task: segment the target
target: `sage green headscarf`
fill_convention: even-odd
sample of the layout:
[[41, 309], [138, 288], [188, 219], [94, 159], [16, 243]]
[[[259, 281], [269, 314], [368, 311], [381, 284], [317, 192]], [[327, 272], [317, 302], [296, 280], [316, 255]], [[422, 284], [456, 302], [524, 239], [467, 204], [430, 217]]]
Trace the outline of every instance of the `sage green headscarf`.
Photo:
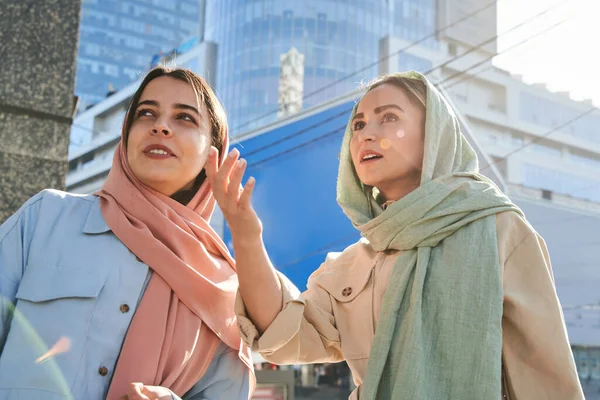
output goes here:
[[343, 140], [337, 187], [337, 201], [354, 225], [378, 252], [390, 249], [402, 251], [389, 280], [369, 360], [361, 399], [436, 400], [440, 399], [473, 400], [498, 399], [501, 393], [502, 305], [502, 288], [496, 236], [496, 214], [506, 211], [521, 212], [490, 180], [479, 174], [476, 154], [460, 131], [459, 124], [452, 109], [436, 88], [421, 74], [411, 71], [397, 76], [422, 80], [427, 86], [424, 156], [420, 187], [383, 210], [374, 197], [371, 190], [360, 182], [353, 165], [349, 146], [352, 135], [351, 120], [359, 104], [354, 109]]

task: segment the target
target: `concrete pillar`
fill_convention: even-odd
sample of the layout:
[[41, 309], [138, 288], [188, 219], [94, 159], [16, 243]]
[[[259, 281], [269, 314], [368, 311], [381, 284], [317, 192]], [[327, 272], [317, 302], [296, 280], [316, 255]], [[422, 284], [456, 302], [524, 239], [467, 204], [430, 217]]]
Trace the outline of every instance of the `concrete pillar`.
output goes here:
[[13, 213], [30, 197], [45, 188], [64, 189], [67, 169], [67, 152], [69, 140], [69, 132], [74, 106], [74, 87], [81, 0], [0, 0], [0, 40], [2, 51], [2, 67], [0, 71], [0, 223]]

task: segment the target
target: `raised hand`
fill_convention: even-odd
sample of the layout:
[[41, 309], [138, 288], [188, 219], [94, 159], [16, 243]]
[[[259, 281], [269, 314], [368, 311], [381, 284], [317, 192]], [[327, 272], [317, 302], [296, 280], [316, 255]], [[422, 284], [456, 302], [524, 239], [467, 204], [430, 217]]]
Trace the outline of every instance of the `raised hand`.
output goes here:
[[211, 147], [205, 168], [208, 180], [211, 186], [216, 200], [229, 226], [233, 241], [254, 240], [262, 235], [262, 224], [250, 202], [255, 183], [254, 178], [250, 177], [243, 188], [241, 183], [247, 164], [244, 159], [239, 159], [239, 153], [237, 149], [232, 150], [220, 168], [218, 166], [218, 149]]
[[218, 157], [216, 148], [211, 148], [205, 168], [207, 176], [215, 197], [229, 225], [234, 249], [239, 286], [239, 290], [245, 304], [248, 315], [260, 332], [264, 332], [282, 309], [282, 293], [280, 281], [267, 253], [262, 238], [262, 224], [250, 203], [251, 196], [256, 182], [251, 177], [242, 189], [241, 182], [246, 166], [245, 160], [238, 160], [239, 152], [235, 149], [230, 153], [219, 169], [218, 164]]

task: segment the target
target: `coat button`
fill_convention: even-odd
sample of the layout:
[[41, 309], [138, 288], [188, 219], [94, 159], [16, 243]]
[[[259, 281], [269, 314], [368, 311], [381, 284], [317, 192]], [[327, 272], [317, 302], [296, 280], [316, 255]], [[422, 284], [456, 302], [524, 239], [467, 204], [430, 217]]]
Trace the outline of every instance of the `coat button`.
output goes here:
[[353, 290], [351, 287], [347, 287], [343, 289], [342, 294], [345, 297], [347, 297], [351, 295]]
[[99, 368], [98, 373], [102, 376], [106, 376], [108, 373], [108, 369], [105, 367], [103, 366]]
[[123, 313], [127, 313], [129, 311], [130, 307], [126, 304], [122, 304], [120, 307], [120, 311]]

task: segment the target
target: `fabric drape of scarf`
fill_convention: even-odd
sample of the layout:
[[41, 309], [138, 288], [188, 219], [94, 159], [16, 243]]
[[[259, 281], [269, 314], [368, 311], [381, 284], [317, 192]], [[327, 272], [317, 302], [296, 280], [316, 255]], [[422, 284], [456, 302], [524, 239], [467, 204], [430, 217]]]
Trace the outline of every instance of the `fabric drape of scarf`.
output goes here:
[[[126, 394], [129, 382], [141, 382], [148, 385], [165, 386], [181, 397], [204, 375], [221, 341], [238, 352], [240, 358], [248, 367], [252, 389], [255, 383], [250, 351], [239, 337], [234, 309], [234, 301], [238, 285], [234, 261], [222, 240], [208, 223], [216, 204], [207, 180], [203, 183], [196, 194], [186, 206], [143, 185], [134, 175], [128, 163], [123, 134], [115, 153], [111, 170], [103, 187], [97, 194], [100, 198], [102, 215], [114, 234], [136, 255], [153, 270], [153, 274], [139, 304], [125, 338], [109, 390], [107, 399], [115, 400]], [[220, 165], [226, 156], [228, 143], [224, 143]]]
[[498, 399], [501, 393], [502, 308], [502, 286], [497, 245], [495, 215], [507, 211], [521, 212], [491, 181], [479, 173], [477, 157], [460, 130], [458, 121], [451, 108], [437, 89], [421, 74], [411, 71], [397, 75], [426, 82], [427, 90], [424, 155], [420, 187], [383, 210], [374, 197], [371, 188], [363, 185], [358, 178], [351, 159], [349, 146], [352, 135], [351, 122], [347, 127], [342, 146], [337, 188], [337, 200], [353, 224], [378, 252], [390, 249], [401, 251], [382, 301], [382, 308], [369, 359], [361, 399], [445, 399], [468, 400]]

